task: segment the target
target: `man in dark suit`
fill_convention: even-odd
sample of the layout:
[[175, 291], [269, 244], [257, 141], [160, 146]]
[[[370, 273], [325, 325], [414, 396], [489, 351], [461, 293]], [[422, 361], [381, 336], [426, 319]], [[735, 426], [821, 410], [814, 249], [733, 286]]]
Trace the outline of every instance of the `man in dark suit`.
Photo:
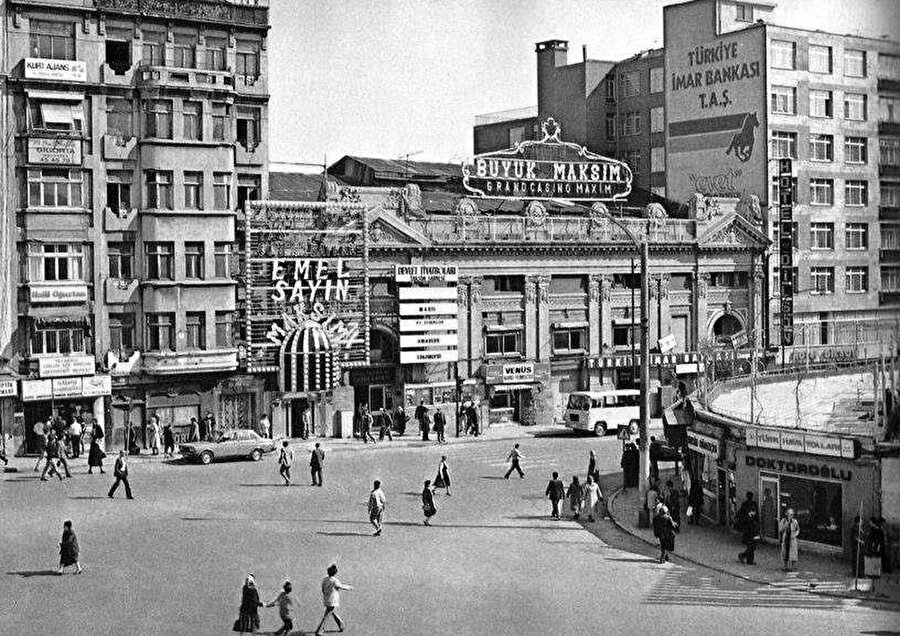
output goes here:
[[428, 410], [424, 403], [424, 399], [421, 399], [419, 405], [415, 411], [415, 418], [419, 425], [422, 436], [422, 441], [429, 441], [428, 432], [429, 434]]
[[322, 475], [324, 466], [325, 452], [320, 447], [320, 443], [317, 442], [311, 453], [310, 464], [312, 483], [313, 486], [322, 486]]
[[128, 468], [125, 450], [121, 450], [114, 466], [114, 473], [115, 481], [108, 493], [108, 498], [113, 498], [114, 494], [120, 483], [124, 485], [127, 499], [133, 499], [132, 493], [128, 479]]

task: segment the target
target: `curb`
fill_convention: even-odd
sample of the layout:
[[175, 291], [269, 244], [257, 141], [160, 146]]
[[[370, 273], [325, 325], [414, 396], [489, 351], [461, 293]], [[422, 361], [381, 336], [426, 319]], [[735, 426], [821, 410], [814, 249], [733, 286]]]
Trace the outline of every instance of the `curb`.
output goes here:
[[[689, 563], [723, 574], [761, 585], [782, 589], [784, 587], [773, 582], [756, 578], [706, 563], [680, 553], [675, 553], [675, 557]], [[811, 589], [791, 588], [800, 591], [825, 597], [863, 601], [890, 605], [900, 608], [900, 601], [892, 599], [884, 599]], [[657, 544], [634, 532], [619, 521], [613, 513], [613, 504], [624, 489], [620, 487], [610, 496], [608, 509], [612, 522], [618, 529], [651, 546], [658, 548]]]

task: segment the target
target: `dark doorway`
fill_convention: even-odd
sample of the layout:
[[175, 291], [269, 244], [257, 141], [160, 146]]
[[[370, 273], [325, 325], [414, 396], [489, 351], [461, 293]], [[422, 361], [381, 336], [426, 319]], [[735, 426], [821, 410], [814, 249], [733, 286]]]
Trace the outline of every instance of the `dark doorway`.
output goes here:
[[290, 414], [290, 437], [295, 438], [300, 438], [302, 431], [302, 416], [305, 409], [310, 408], [310, 435], [315, 426], [315, 410], [311, 408], [313, 404], [306, 398], [291, 399]]

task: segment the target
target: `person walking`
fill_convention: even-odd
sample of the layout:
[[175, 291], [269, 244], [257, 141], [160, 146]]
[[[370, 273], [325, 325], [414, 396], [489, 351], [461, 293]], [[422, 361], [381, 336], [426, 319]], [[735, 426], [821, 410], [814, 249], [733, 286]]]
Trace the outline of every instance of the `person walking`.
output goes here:
[[199, 423], [196, 417], [190, 417], [190, 427], [189, 442], [198, 442], [202, 440], [201, 435], [201, 431]]
[[671, 516], [675, 524], [675, 529], [676, 533], [680, 532], [681, 518], [681, 493], [679, 489], [675, 487], [671, 480], [667, 480], [666, 485], [668, 494], [664, 502], [669, 510]]
[[474, 436], [477, 437], [480, 435], [479, 425], [479, 421], [477, 409], [474, 402], [469, 405], [467, 410], [469, 422], [470, 422], [472, 431]]
[[67, 430], [68, 435], [73, 458], [79, 458], [82, 452], [82, 440], [83, 428], [80, 417], [74, 417]]
[[364, 405], [362, 410], [360, 422], [360, 432], [363, 442], [367, 444], [370, 439], [374, 443], [378, 443], [371, 431], [373, 423], [373, 418], [367, 405]]
[[383, 440], [386, 435], [389, 441], [393, 441], [392, 431], [391, 430], [392, 422], [390, 414], [387, 411], [385, 407], [382, 407], [379, 413], [378, 424], [379, 422], [379, 441]]
[[288, 636], [293, 630], [293, 622], [298, 604], [292, 594], [292, 585], [290, 581], [285, 581], [283, 588], [276, 598], [270, 602], [265, 606], [270, 607], [278, 606], [279, 612], [279, 616], [282, 621], [282, 627], [272, 634], [276, 636]]
[[598, 483], [594, 481], [593, 477], [589, 475], [583, 489], [583, 499], [582, 508], [588, 515], [588, 521], [592, 523], [595, 522], [595, 512], [597, 511], [599, 504], [603, 499], [603, 495]]
[[589, 463], [587, 475], [593, 477], [595, 483], [599, 483], [599, 471], [595, 454], [595, 450], [591, 450], [589, 454]]
[[291, 467], [294, 456], [293, 450], [289, 446], [289, 442], [285, 439], [282, 443], [282, 448], [280, 449], [278, 461], [279, 461], [279, 473], [284, 481], [285, 486], [291, 486]]
[[120, 483], [124, 485], [127, 500], [133, 499], [132, 493], [128, 479], [128, 467], [126, 454], [124, 450], [120, 450], [119, 455], [115, 463], [113, 472], [115, 480], [108, 493], [108, 497], [112, 499]]
[[219, 433], [215, 417], [211, 411], [208, 411], [204, 421], [206, 426], [207, 438], [210, 441], [218, 441]]
[[872, 578], [880, 578], [883, 572], [886, 550], [885, 533], [882, 525], [884, 520], [879, 517], [871, 516], [869, 522], [864, 562], [865, 576]]
[[758, 511], [753, 507], [747, 510], [741, 523], [742, 543], [746, 546], [745, 550], [738, 554], [739, 561], [748, 565], [755, 565], [755, 553], [757, 545], [760, 540], [760, 523]]
[[242, 588], [241, 601], [239, 609], [239, 618], [234, 622], [233, 631], [244, 633], [253, 633], [257, 631], [260, 625], [258, 609], [262, 604], [260, 600], [255, 580], [252, 574], [248, 574]]
[[446, 442], [445, 437], [446, 418], [440, 409], [436, 409], [434, 415], [434, 422], [433, 429], [436, 434], [438, 444], [442, 444]]
[[583, 487], [579, 480], [578, 476], [573, 476], [570, 484], [566, 492], [566, 495], [569, 501], [570, 509], [575, 520], [579, 519], [582, 504], [583, 494]]
[[150, 417], [150, 446], [152, 455], [158, 455], [160, 447], [160, 437], [161, 431], [158, 416], [155, 414]]
[[41, 461], [46, 459], [46, 450], [49, 428], [48, 424], [42, 421], [37, 421], [32, 429], [35, 436], [35, 440], [38, 453], [38, 457], [33, 468], [34, 472], [38, 472]]
[[171, 422], [167, 421], [163, 426], [163, 437], [164, 457], [174, 458], [175, 446], [174, 436], [171, 425]]
[[429, 519], [436, 514], [436, 507], [434, 501], [434, 492], [433, 492], [430, 480], [425, 480], [421, 498], [422, 496], [422, 500], [424, 519], [424, 525], [430, 525]]
[[520, 466], [520, 460], [526, 456], [519, 450], [519, 443], [515, 443], [513, 449], [507, 454], [507, 461], [511, 461], [511, 465], [504, 478], [508, 480], [513, 470], [516, 470], [521, 478], [526, 477]]
[[669, 513], [668, 509], [664, 504], [660, 504], [653, 518], [653, 532], [659, 541], [660, 547], [660, 552], [659, 563], [663, 563], [669, 560], [669, 553], [675, 550], [675, 525]]
[[314, 448], [311, 452], [310, 465], [312, 485], [321, 487], [323, 484], [323, 473], [325, 457], [325, 452], [320, 448], [320, 443], [316, 442]]
[[697, 478], [692, 478], [688, 497], [688, 501], [690, 514], [688, 515], [689, 523], [693, 525], [701, 525], [701, 516], [703, 511], [704, 501], [704, 496], [701, 481]]
[[258, 425], [258, 433], [261, 437], [266, 438], [271, 438], [271, 423], [267, 414], [265, 412], [260, 419]]
[[450, 488], [451, 482], [448, 465], [447, 464], [447, 455], [442, 455], [438, 468], [434, 484], [434, 488], [445, 488], [447, 496], [451, 496]]
[[554, 471], [551, 478], [545, 490], [545, 495], [550, 499], [552, 506], [551, 517], [557, 520], [560, 520], [560, 501], [565, 498], [565, 487], [563, 483], [559, 478], [559, 473]]
[[88, 456], [88, 474], [92, 474], [93, 467], [98, 467], [101, 474], [105, 474], [103, 467], [103, 460], [106, 456], [106, 453], [100, 448], [99, 441], [103, 438], [98, 438], [95, 433], [91, 438], [90, 446]]
[[344, 623], [336, 612], [340, 605], [340, 590], [354, 590], [353, 586], [342, 583], [337, 577], [338, 567], [332, 563], [327, 570], [327, 575], [323, 580], [321, 586], [325, 611], [323, 616], [315, 632], [315, 636], [321, 636], [326, 619], [331, 615], [334, 619], [340, 632], [344, 631]]
[[373, 489], [370, 494], [368, 502], [368, 510], [370, 522], [374, 528], [373, 536], [380, 536], [383, 528], [383, 518], [386, 501], [385, 495], [381, 488], [381, 482], [376, 479], [373, 483]]
[[796, 570], [796, 565], [799, 559], [799, 547], [798, 543], [800, 531], [799, 522], [795, 519], [793, 508], [788, 508], [784, 516], [779, 522], [779, 535], [781, 550], [781, 556], [784, 566], [784, 571]]
[[424, 403], [424, 399], [420, 399], [420, 402], [415, 411], [414, 416], [419, 426], [422, 437], [422, 441], [429, 441], [428, 432], [428, 410]]
[[69, 465], [66, 456], [64, 444], [64, 437], [60, 434], [55, 434], [56, 444], [55, 460], [57, 463], [57, 468], [61, 467], [64, 469], [66, 478], [71, 478], [72, 476], [70, 472]]
[[464, 405], [459, 408], [459, 418], [463, 436], [468, 436], [471, 429], [471, 422], [469, 416], [468, 406]]
[[60, 452], [58, 442], [54, 431], [50, 430], [47, 437], [47, 441], [45, 450], [46, 460], [45, 465], [40, 478], [41, 481], [47, 481], [47, 474], [51, 476], [55, 475], [62, 481], [63, 477], [57, 466], [57, 460]]
[[73, 529], [71, 520], [65, 520], [63, 526], [63, 530], [61, 540], [59, 544], [60, 559], [57, 574], [62, 575], [66, 567], [74, 565], [76, 567], [74, 574], [81, 574], [83, 569], [79, 561], [79, 544], [75, 533]]
[[405, 433], [408, 417], [402, 405], [399, 404], [394, 414], [394, 426], [399, 436], [403, 436]]

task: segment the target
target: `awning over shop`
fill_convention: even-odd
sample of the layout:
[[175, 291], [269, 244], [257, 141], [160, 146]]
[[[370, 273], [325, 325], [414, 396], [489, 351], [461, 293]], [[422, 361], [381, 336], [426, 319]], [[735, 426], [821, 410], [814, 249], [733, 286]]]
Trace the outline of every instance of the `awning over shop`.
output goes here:
[[90, 315], [88, 309], [82, 305], [70, 307], [47, 307], [31, 306], [28, 310], [28, 314], [37, 326], [60, 324], [88, 324]]
[[491, 385], [491, 389], [495, 392], [509, 392], [517, 390], [530, 390], [534, 388], [534, 384], [497, 384]]
[[304, 326], [295, 330], [286, 336], [280, 349], [279, 359], [280, 363], [279, 378], [280, 389], [286, 393], [332, 390], [340, 376], [336, 369], [336, 358], [327, 334], [319, 323], [312, 321], [307, 321]]

